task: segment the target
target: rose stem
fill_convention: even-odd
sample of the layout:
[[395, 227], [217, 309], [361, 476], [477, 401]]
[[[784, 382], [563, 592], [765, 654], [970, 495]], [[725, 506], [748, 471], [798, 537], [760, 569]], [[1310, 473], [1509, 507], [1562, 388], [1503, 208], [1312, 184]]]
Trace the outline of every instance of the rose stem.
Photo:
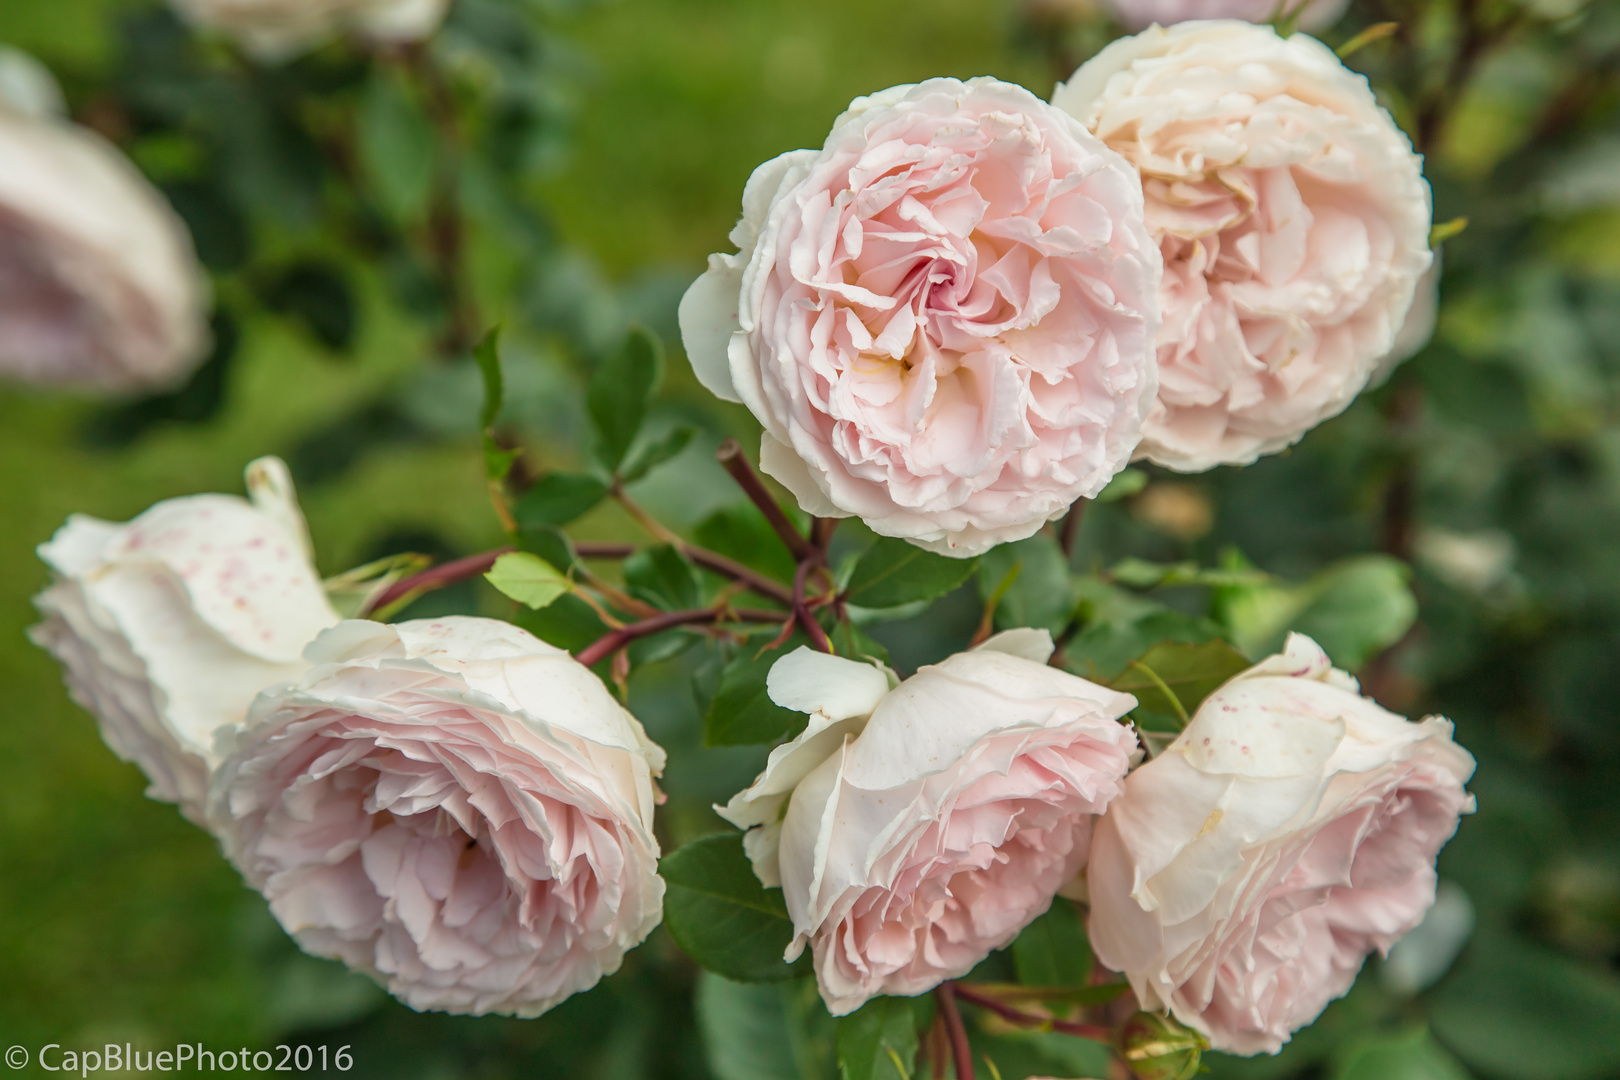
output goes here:
[[605, 635], [579, 652], [575, 658], [587, 667], [592, 666], [638, 639], [669, 629], [681, 626], [722, 621], [761, 622], [775, 623], [782, 620], [783, 613], [750, 609], [735, 609], [724, 611], [714, 608], [706, 608], [667, 612], [623, 627]]
[[717, 459], [763, 514], [796, 561], [802, 562], [815, 554], [814, 548], [794, 526], [764, 486], [735, 439], [729, 438], [722, 442], [716, 453]]
[[960, 984], [954, 984], [954, 996], [992, 1012], [1011, 1023], [1021, 1026], [1041, 1028], [1107, 1043], [1112, 1042], [1110, 1030], [1102, 1026], [1081, 1022], [1056, 1019], [1025, 1012]]
[[1078, 538], [1086, 504], [1084, 500], [1077, 500], [1072, 506], [1062, 522], [1059, 534], [1060, 544], [1067, 560], [1071, 561]]
[[956, 1080], [974, 1080], [972, 1053], [967, 1034], [955, 997], [955, 982], [947, 980], [936, 988], [935, 995], [950, 1038]]
[[826, 653], [834, 652], [831, 643], [823, 629], [810, 610], [806, 598], [806, 584], [809, 573], [819, 564], [819, 560], [812, 556], [799, 562], [795, 576], [792, 597], [793, 613], [816, 649]]
[[793, 604], [792, 594], [786, 587], [721, 554], [686, 542], [634, 502], [617, 484], [612, 490], [613, 496], [636, 521], [656, 540], [669, 544], [698, 564], [748, 586], [751, 590], [787, 605]]

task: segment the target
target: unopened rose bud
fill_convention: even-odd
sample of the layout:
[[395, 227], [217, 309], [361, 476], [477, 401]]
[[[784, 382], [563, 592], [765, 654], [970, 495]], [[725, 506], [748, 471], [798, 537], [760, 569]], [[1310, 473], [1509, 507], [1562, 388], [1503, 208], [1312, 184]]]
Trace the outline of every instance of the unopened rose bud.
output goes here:
[[1163, 1015], [1139, 1011], [1122, 1025], [1117, 1035], [1118, 1049], [1134, 1076], [1142, 1080], [1189, 1080], [1198, 1073], [1202, 1054], [1208, 1045], [1199, 1033]]

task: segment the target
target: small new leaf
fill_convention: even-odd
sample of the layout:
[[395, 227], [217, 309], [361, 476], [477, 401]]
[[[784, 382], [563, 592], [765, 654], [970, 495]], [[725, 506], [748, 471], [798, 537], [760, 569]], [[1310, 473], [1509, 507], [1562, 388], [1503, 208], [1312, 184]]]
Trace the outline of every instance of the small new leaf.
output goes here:
[[549, 563], [529, 552], [518, 551], [505, 554], [499, 557], [490, 571], [485, 575], [487, 580], [506, 596], [535, 609], [546, 607], [571, 590], [569, 579]]
[[848, 603], [867, 608], [890, 608], [914, 602], [934, 599], [954, 590], [971, 576], [977, 564], [977, 559], [956, 559], [926, 551], [903, 540], [885, 537], [880, 539], [861, 556], [854, 569], [846, 591]]
[[780, 889], [766, 889], [755, 875], [744, 849], [740, 832], [709, 835], [687, 843], [661, 860], [659, 870], [667, 885], [664, 907], [664, 925], [677, 945], [703, 967], [726, 978], [742, 982], [772, 982], [800, 977], [809, 971], [809, 951], [790, 966], [782, 957], [794, 934]]

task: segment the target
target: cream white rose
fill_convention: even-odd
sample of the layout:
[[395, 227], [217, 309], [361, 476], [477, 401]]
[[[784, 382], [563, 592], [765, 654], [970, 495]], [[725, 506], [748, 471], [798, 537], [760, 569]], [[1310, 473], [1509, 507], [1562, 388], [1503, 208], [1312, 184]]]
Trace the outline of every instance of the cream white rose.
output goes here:
[[774, 702], [811, 715], [805, 732], [772, 752], [765, 772], [720, 812], [749, 831], [743, 839], [757, 874], [766, 885], [780, 885], [796, 932], [788, 960], [810, 945], [821, 994], [833, 1015], [847, 1014], [877, 993], [914, 995], [967, 972], [1048, 908], [1056, 892], [1085, 864], [1094, 816], [1116, 795], [1136, 750], [1136, 736], [1118, 721], [1136, 700], [1047, 666], [1053, 643], [1045, 631], [1014, 629], [897, 683], [886, 669], [801, 648], [773, 665], [766, 688]]
[[1032, 534], [1080, 498], [1094, 496], [1128, 462], [1153, 399], [1160, 258], [1143, 224], [1140, 183], [1129, 165], [1069, 117], [1012, 83], [934, 79], [855, 99], [818, 151], [793, 151], [756, 168], [744, 193], [742, 219], [730, 235], [739, 253], [715, 255], [679, 306], [682, 338], [696, 375], [717, 396], [746, 404], [763, 426], [761, 467], [789, 488], [805, 510], [827, 517], [859, 516], [875, 530], [946, 554], [968, 556]]
[[1327, 46], [1301, 33], [1282, 39], [1269, 27], [1229, 20], [1186, 22], [1115, 41], [1077, 71], [1052, 99], [1141, 170], [1149, 227], [1164, 253], [1158, 399], [1144, 426], [1138, 456], [1180, 471], [1201, 471], [1219, 464], [1244, 464], [1288, 446], [1353, 400], [1395, 344], [1422, 274], [1429, 266], [1430, 192], [1410, 142], [1376, 101], [1365, 78], [1347, 69]]
[[218, 761], [214, 738], [219, 729], [240, 725], [259, 690], [305, 671], [302, 650], [320, 631], [338, 622], [310, 560], [307, 533], [284, 464], [266, 457], [247, 467], [250, 500], [218, 494], [191, 496], [162, 501], [124, 525], [75, 514], [38, 553], [53, 571], [53, 582], [34, 599], [45, 620], [30, 629], [30, 638], [61, 661], [71, 696], [96, 717], [107, 745], [147, 773], [150, 797], [177, 803], [190, 819], [202, 823], [209, 771]]
[[1475, 769], [1472, 757], [1452, 741], [1452, 724], [1439, 716], [1414, 723], [1380, 708], [1308, 638], [1294, 634], [1284, 650], [1234, 678], [1204, 701], [1188, 726], [1162, 754], [1133, 772], [1096, 830], [1087, 874], [1091, 942], [1100, 961], [1127, 975], [1144, 1009], [1164, 1009], [1207, 1036], [1214, 1048], [1244, 1054], [1274, 1052], [1350, 986], [1369, 953], [1383, 953], [1420, 922], [1436, 896], [1435, 857], [1474, 803], [1463, 787]]
[[170, 0], [179, 13], [197, 25], [213, 29], [237, 41], [249, 53], [265, 62], [285, 59], [343, 33], [352, 33], [379, 43], [415, 41], [431, 36], [442, 22], [453, 0]]
[[593, 673], [564, 652], [501, 620], [456, 617], [388, 625], [352, 619], [321, 635], [305, 653], [315, 665], [300, 681], [266, 690], [214, 779], [210, 816], [229, 856], [303, 948], [371, 975], [412, 1008], [534, 1017], [612, 972], [661, 920], [663, 883], [657, 875], [653, 782], [665, 757]]
[[1309, 31], [1325, 29], [1337, 22], [1349, 5], [1349, 0], [1293, 0], [1284, 5], [1277, 0], [1104, 0], [1104, 4], [1127, 29], [1138, 31], [1156, 23], [1165, 26], [1192, 20], [1237, 19], [1255, 23], [1267, 23], [1280, 14], [1295, 17], [1300, 28]]
[[186, 227], [163, 198], [118, 150], [96, 133], [51, 115], [59, 97], [40, 68], [27, 69], [8, 62], [0, 112], [0, 377], [42, 384], [122, 392], [172, 386], [190, 374], [207, 355], [209, 290]]

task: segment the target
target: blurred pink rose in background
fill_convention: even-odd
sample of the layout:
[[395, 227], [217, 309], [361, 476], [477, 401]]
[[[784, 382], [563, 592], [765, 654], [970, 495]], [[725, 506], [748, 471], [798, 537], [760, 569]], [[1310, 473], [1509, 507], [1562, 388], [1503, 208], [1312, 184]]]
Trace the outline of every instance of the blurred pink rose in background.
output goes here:
[[1070, 118], [1014, 84], [984, 79], [935, 79], [858, 98], [837, 121], [822, 150], [791, 151], [755, 169], [744, 193], [742, 219], [730, 235], [740, 252], [715, 256], [680, 304], [682, 338], [698, 378], [716, 395], [746, 404], [764, 426], [760, 463], [817, 516], [859, 516], [877, 532], [964, 557], [1031, 534], [1079, 498], [1095, 495], [1128, 461], [1153, 396], [1160, 257], [1144, 226], [1139, 179], [1129, 165]]
[[265, 692], [213, 781], [209, 817], [230, 857], [304, 949], [372, 975], [413, 1009], [536, 1016], [618, 968], [625, 952], [641, 942], [661, 919], [663, 889], [653, 831], [654, 778], [665, 757], [593, 673], [562, 651], [507, 623], [485, 618], [448, 617], [389, 625], [352, 619], [321, 635], [306, 652], [315, 665], [301, 681]]
[[1159, 390], [1137, 455], [1173, 469], [1198, 472], [1220, 464], [1245, 464], [1286, 447], [1352, 401], [1394, 347], [1420, 279], [1429, 266], [1430, 196], [1419, 155], [1376, 100], [1365, 78], [1347, 69], [1327, 46], [1302, 33], [1283, 39], [1269, 27], [1227, 20], [1155, 28], [1111, 44], [1057, 88], [1053, 100], [1141, 169], [1150, 228], [1164, 249], [1163, 322], [1158, 338]]
[[65, 119], [60, 92], [48, 70], [17, 50], [0, 49], [0, 314], [0, 377], [48, 385], [117, 392], [170, 388], [192, 373], [207, 355], [209, 284], [197, 261], [189, 231], [164, 198], [109, 141]]
[[256, 694], [270, 684], [298, 677], [308, 666], [301, 651], [321, 631], [339, 622], [310, 560], [308, 536], [285, 465], [279, 459], [265, 457], [247, 467], [247, 484], [252, 501], [226, 495], [200, 495], [164, 500], [124, 525], [75, 514], [38, 553], [53, 571], [53, 582], [34, 599], [45, 620], [30, 629], [30, 637], [61, 661], [72, 697], [97, 718], [105, 741], [122, 758], [138, 765], [151, 780], [150, 797], [179, 804], [186, 816], [201, 824], [210, 768], [218, 763], [214, 737], [219, 728], [241, 725]]
[[1369, 953], [1382, 953], [1420, 922], [1436, 896], [1435, 858], [1474, 801], [1463, 789], [1474, 768], [1473, 758], [1452, 741], [1452, 723], [1437, 716], [1414, 724], [1377, 706], [1308, 638], [1295, 633], [1281, 653], [1238, 675], [1204, 701], [1188, 726], [1162, 754], [1133, 772], [1096, 830], [1087, 876], [1091, 942], [1099, 961], [1126, 974], [1144, 1009], [1164, 1009], [1208, 1037], [1213, 1048], [1244, 1054], [1274, 1051], [1347, 991]]
[[1136, 736], [1118, 721], [1136, 700], [1047, 666], [1053, 643], [1045, 631], [1013, 630], [920, 671], [897, 686], [878, 666], [800, 649], [772, 666], [767, 690], [778, 705], [812, 713], [802, 735], [773, 751], [764, 774], [725, 806], [721, 816], [750, 831], [744, 841], [762, 882], [781, 886], [796, 933], [789, 960], [810, 945], [822, 996], [833, 1015], [845, 1015], [876, 994], [913, 995], [964, 974], [1048, 909], [1055, 893], [1085, 865], [1094, 818], [1117, 794], [1136, 748]]

